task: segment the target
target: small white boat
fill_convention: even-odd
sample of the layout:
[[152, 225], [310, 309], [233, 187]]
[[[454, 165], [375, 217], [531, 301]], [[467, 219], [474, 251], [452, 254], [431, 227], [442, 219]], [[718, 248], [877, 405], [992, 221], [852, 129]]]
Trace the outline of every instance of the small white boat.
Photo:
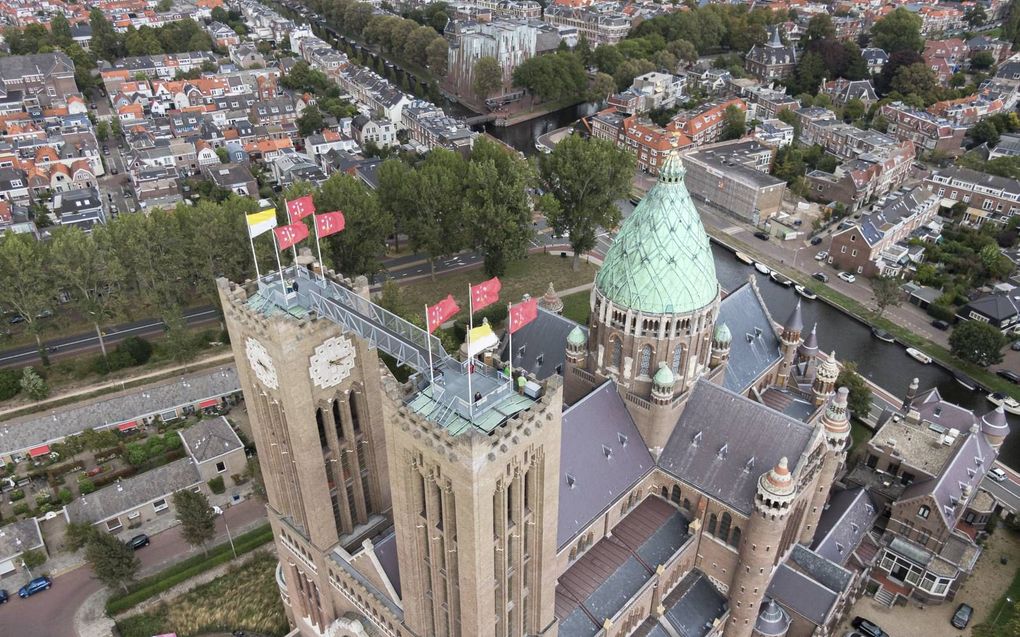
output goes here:
[[742, 263], [746, 265], [753, 265], [754, 261], [747, 255], [741, 252], [737, 251], [735, 254], [736, 259]]
[[1020, 415], [1020, 402], [1005, 394], [997, 392], [988, 395], [987, 397], [988, 401], [998, 406], [1001, 406], [1007, 412], [1016, 415]]
[[792, 280], [786, 277], [780, 273], [773, 270], [770, 276], [771, 280], [776, 283], [784, 287], [789, 287], [793, 284]]
[[794, 287], [797, 294], [804, 298], [809, 300], [813, 300], [817, 299], [817, 294], [812, 291], [804, 286], [797, 283]]
[[765, 265], [759, 262], [754, 262], [754, 266], [757, 271], [763, 275], [768, 276], [771, 274], [771, 270]]
[[879, 340], [889, 343], [894, 343], [895, 339], [893, 335], [886, 331], [876, 327], [872, 327], [872, 332], [873, 336]]
[[929, 364], [932, 362], [932, 358], [928, 355], [921, 351], [917, 349], [911, 347], [906, 349], [906, 353], [913, 358], [919, 362], [923, 364]]

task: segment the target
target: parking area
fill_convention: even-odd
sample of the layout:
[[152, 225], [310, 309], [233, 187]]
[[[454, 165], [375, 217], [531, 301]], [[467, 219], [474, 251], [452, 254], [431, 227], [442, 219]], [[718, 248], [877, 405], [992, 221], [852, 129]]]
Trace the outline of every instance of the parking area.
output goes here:
[[[850, 621], [858, 615], [874, 621], [892, 637], [943, 636], [970, 636], [974, 626], [987, 620], [992, 607], [1011, 582], [1020, 563], [1020, 537], [1001, 526], [987, 542], [974, 572], [961, 589], [953, 602], [935, 606], [923, 606], [913, 600], [905, 606], [898, 605], [891, 609], [875, 603], [870, 596], [862, 597], [849, 612], [836, 634], [842, 636], [851, 630]], [[951, 627], [950, 620], [959, 603], [967, 603], [975, 608], [974, 617], [966, 629], [962, 631]], [[1007, 564], [1001, 563], [1004, 556]]]

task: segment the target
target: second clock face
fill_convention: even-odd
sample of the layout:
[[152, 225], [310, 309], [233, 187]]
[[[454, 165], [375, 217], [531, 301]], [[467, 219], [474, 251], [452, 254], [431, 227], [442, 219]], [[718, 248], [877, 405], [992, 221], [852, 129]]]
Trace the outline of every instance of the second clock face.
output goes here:
[[264, 345], [255, 338], [249, 337], [246, 342], [246, 353], [251, 368], [260, 382], [267, 387], [271, 389], [277, 389], [279, 384], [278, 377], [273, 361]]
[[356, 350], [349, 338], [341, 336], [328, 339], [315, 348], [314, 352], [309, 361], [309, 371], [311, 379], [317, 387], [325, 389], [338, 385], [349, 376], [353, 369], [356, 357]]

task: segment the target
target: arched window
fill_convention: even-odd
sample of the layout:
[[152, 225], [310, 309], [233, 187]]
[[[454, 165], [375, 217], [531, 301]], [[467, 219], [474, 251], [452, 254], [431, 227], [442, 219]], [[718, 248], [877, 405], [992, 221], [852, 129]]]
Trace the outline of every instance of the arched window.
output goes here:
[[717, 517], [714, 513], [710, 514], [708, 525], [706, 529], [710, 535], [715, 535], [717, 523]]
[[353, 430], [355, 434], [359, 433], [361, 427], [359, 409], [359, 396], [355, 392], [351, 392], [348, 403], [351, 414], [351, 421]]
[[674, 374], [679, 374], [682, 360], [683, 346], [678, 344], [673, 351], [672, 362], [671, 367]]
[[691, 507], [691, 503], [690, 503], [689, 499], [685, 498], [683, 500], [682, 506], [685, 510], [690, 511]]
[[324, 416], [321, 408], [316, 408], [316, 420], [320, 445], [323, 448], [327, 447], [328, 443], [325, 428]]
[[651, 346], [647, 345], [642, 348], [641, 353], [639, 376], [648, 376], [651, 368], [652, 350]]
[[741, 539], [741, 528], [734, 526], [730, 537], [729, 544], [735, 548], [739, 548]]
[[664, 486], [661, 489], [661, 495], [664, 499], [668, 499], [670, 496], [670, 492], [668, 487]]
[[610, 348], [611, 352], [610, 359], [610, 366], [618, 368], [619, 370], [622, 358], [622, 341], [617, 337], [613, 337], [610, 342]]
[[671, 495], [670, 497], [671, 501], [679, 505], [681, 501], [681, 490], [678, 485], [674, 485], [672, 489]]
[[917, 515], [924, 519], [928, 519], [930, 512], [930, 508], [926, 505], [922, 505], [918, 510]]
[[717, 537], [725, 541], [728, 539], [732, 518], [728, 512], [724, 512], [721, 517], [718, 529]]
[[332, 412], [337, 435], [338, 439], [342, 441], [344, 438], [341, 415], [340, 412], [340, 404], [338, 400], [334, 399], [332, 402]]

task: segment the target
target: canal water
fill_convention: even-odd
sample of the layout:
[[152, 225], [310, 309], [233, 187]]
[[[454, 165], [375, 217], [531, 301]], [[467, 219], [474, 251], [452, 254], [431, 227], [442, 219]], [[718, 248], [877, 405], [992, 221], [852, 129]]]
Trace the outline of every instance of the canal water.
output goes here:
[[485, 124], [482, 130], [527, 155], [531, 155], [537, 152], [534, 145], [536, 139], [544, 133], [567, 126], [581, 118], [593, 114], [596, 110], [596, 106], [591, 103], [582, 103], [552, 112], [545, 115], [510, 126], [505, 127], [497, 126], [491, 122]]
[[[945, 399], [971, 409], [980, 416], [995, 406], [986, 400], [985, 393], [971, 391], [958, 384], [950, 373], [935, 364], [923, 365], [908, 356], [901, 345], [882, 342], [872, 336], [869, 328], [821, 300], [802, 300], [802, 314], [807, 332], [816, 322], [819, 348], [826, 351], [834, 351], [840, 360], [856, 362], [860, 373], [894, 395], [903, 396], [912, 378], [919, 378], [921, 391], [936, 386]], [[759, 273], [752, 267], [737, 261], [733, 254], [723, 247], [713, 244], [717, 276], [724, 290], [732, 290], [747, 281], [750, 275], [756, 277], [759, 288], [773, 318], [782, 324], [787, 319], [800, 298], [792, 288], [784, 288]], [[1011, 468], [1020, 469], [1020, 417], [1008, 415], [1012, 433], [1003, 445], [999, 458]]]

